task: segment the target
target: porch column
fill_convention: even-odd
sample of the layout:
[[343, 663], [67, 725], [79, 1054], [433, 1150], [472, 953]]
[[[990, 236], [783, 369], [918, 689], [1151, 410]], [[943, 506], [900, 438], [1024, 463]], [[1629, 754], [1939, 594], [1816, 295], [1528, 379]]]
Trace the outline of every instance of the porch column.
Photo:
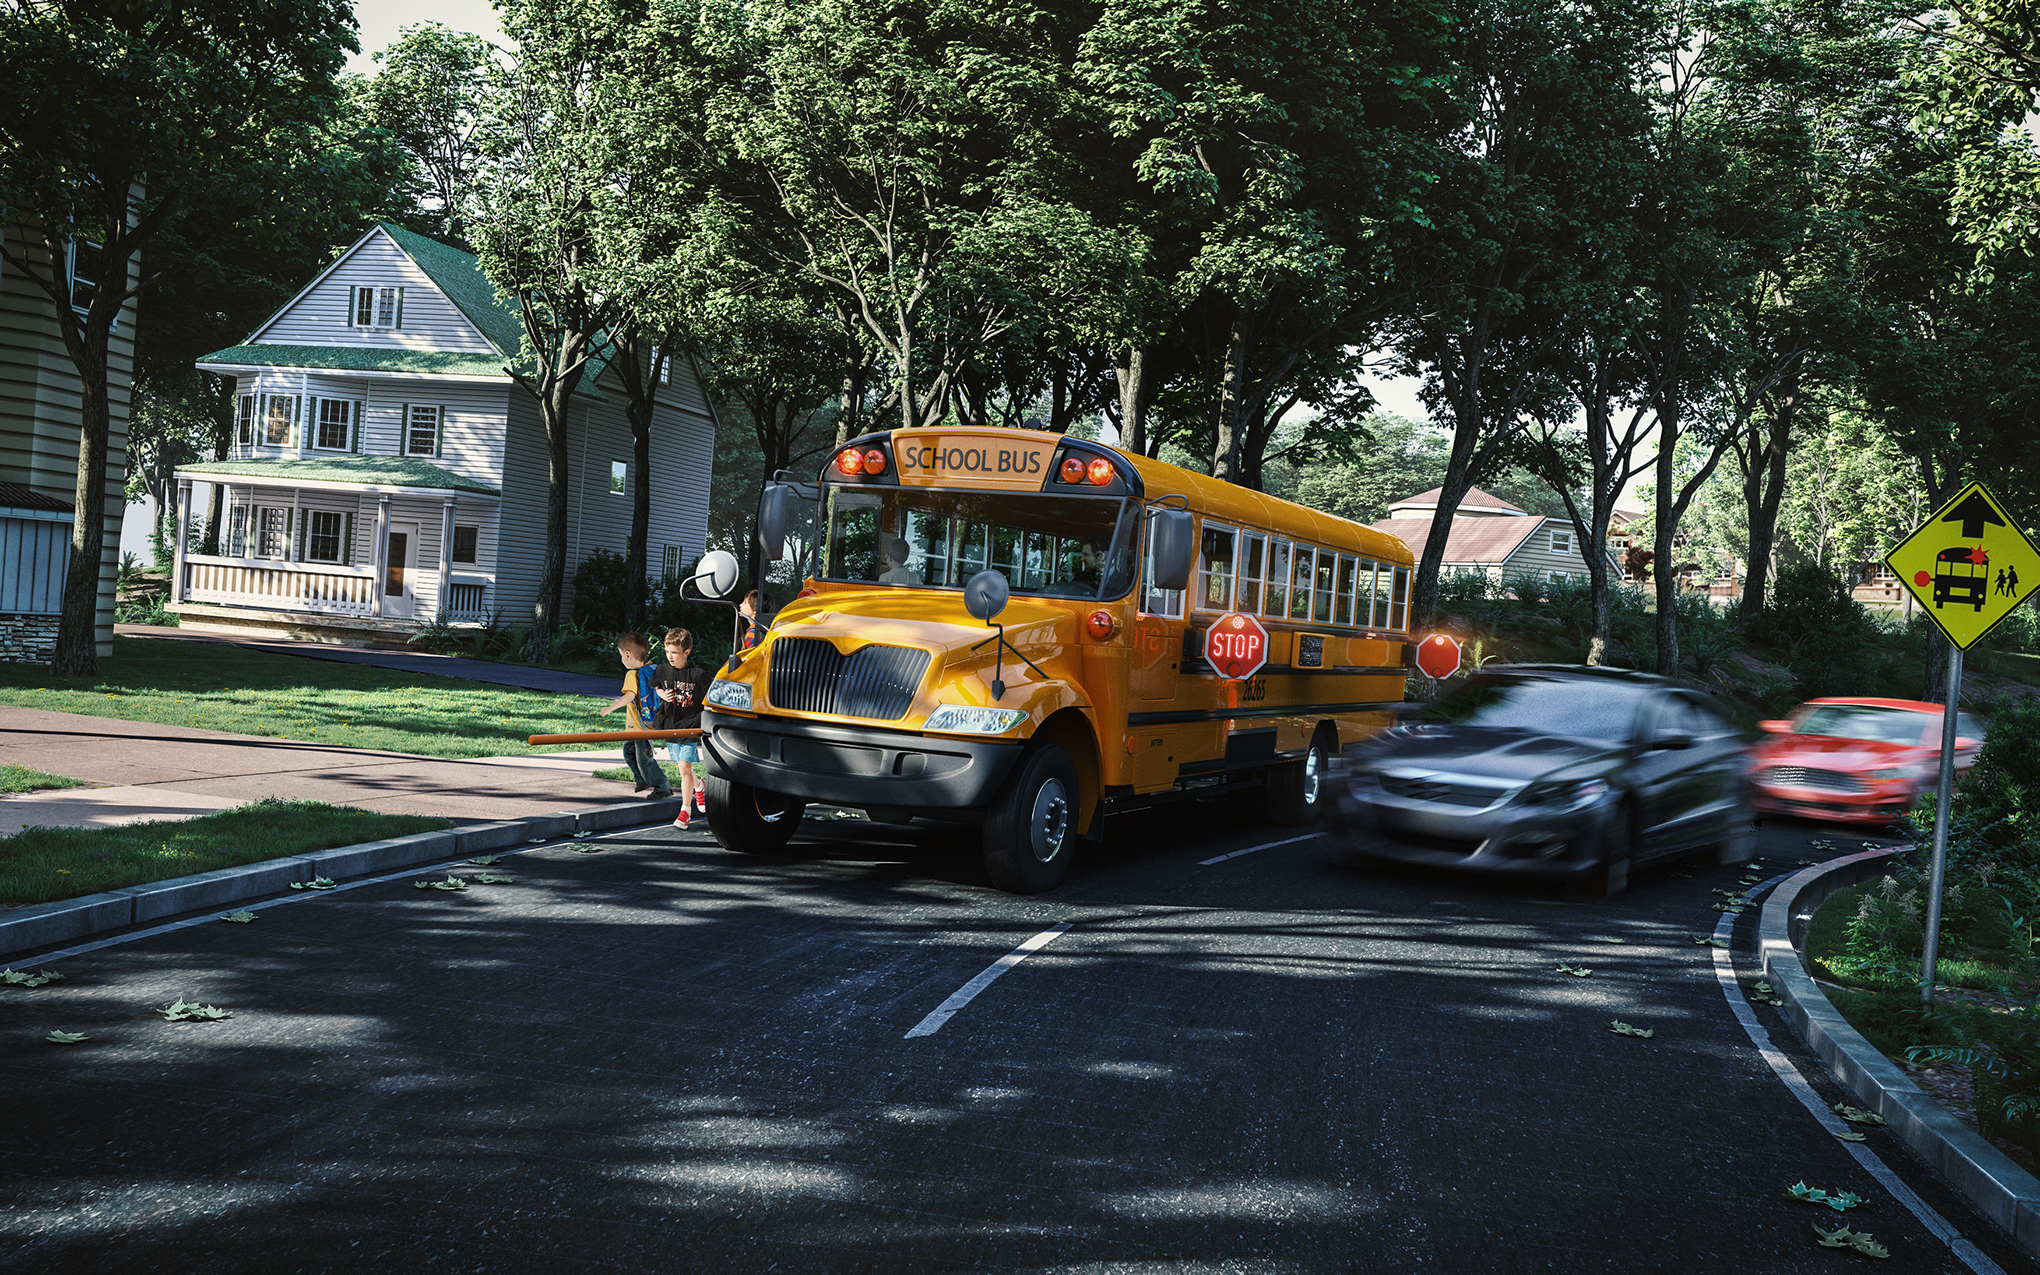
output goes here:
[[385, 589], [388, 563], [388, 539], [390, 523], [390, 496], [383, 495], [378, 498], [377, 516], [373, 554], [374, 576], [372, 584], [372, 616], [377, 619], [383, 618]]
[[438, 598], [436, 618], [444, 623], [450, 599], [450, 578], [452, 567], [452, 545], [456, 514], [456, 498], [449, 496], [443, 501], [442, 523], [440, 543]]
[[179, 478], [177, 484], [177, 496], [173, 520], [174, 526], [173, 557], [170, 597], [173, 602], [181, 603], [186, 600], [187, 591], [185, 566], [186, 546], [190, 530], [189, 524], [192, 484], [189, 479]]

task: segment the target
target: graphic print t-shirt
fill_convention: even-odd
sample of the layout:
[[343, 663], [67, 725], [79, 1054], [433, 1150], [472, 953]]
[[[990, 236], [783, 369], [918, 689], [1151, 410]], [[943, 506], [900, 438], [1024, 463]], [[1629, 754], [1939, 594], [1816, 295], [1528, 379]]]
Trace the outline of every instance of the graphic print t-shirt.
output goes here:
[[660, 700], [653, 729], [696, 729], [700, 727], [701, 705], [711, 681], [708, 671], [697, 666], [677, 667], [670, 664], [660, 664], [654, 679], [655, 685], [673, 688], [678, 697], [672, 702]]

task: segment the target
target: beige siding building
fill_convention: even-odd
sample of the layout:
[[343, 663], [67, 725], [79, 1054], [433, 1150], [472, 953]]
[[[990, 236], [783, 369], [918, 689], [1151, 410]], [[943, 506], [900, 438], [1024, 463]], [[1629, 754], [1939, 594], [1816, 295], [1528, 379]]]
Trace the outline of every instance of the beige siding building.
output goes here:
[[[0, 483], [21, 489], [0, 514], [11, 527], [1, 539], [17, 547], [34, 544], [53, 552], [48, 525], [51, 500], [68, 510], [75, 505], [82, 395], [79, 375], [58, 329], [56, 305], [36, 281], [0, 257]], [[95, 631], [99, 655], [110, 656], [122, 520], [125, 508], [126, 444], [132, 393], [135, 303], [127, 302], [108, 346], [110, 428], [103, 543]], [[10, 590], [0, 581], [0, 605], [27, 607], [30, 594], [40, 599], [35, 610], [0, 612], [0, 628], [13, 635], [0, 654], [46, 662], [53, 650], [57, 614], [46, 593], [22, 585], [30, 568], [26, 559], [2, 567], [19, 586]], [[36, 274], [63, 279], [66, 291], [93, 285], [73, 278], [68, 259], [52, 264], [37, 221], [18, 210], [0, 209], [0, 234], [9, 255], [25, 254]], [[67, 540], [71, 529], [67, 517], [62, 536]], [[130, 283], [138, 265], [130, 261]], [[22, 492], [42, 498], [31, 502]]]
[[[211, 486], [224, 489], [223, 522], [214, 555], [181, 554], [171, 605], [187, 628], [279, 633], [330, 641], [398, 642], [431, 620], [460, 623], [527, 616], [536, 599], [546, 543], [549, 466], [537, 408], [505, 371], [520, 356], [520, 320], [497, 296], [472, 255], [392, 226], [376, 226], [243, 343], [204, 357], [197, 366], [235, 378], [237, 415], [231, 458], [182, 466], [177, 472], [177, 514], [183, 526], [209, 505]], [[704, 550], [713, 449], [713, 419], [691, 362], [679, 359], [658, 394], [651, 435], [651, 514], [647, 560], [654, 576], [690, 562]], [[585, 378], [570, 410], [566, 606], [574, 567], [597, 550], [625, 551], [630, 523], [633, 452], [623, 384], [604, 366]]]
[[[1534, 515], [1474, 487], [1462, 501], [1450, 527], [1442, 567], [1446, 571], [1478, 571], [1498, 580], [1525, 572], [1547, 581], [1587, 579], [1588, 570], [1576, 530], [1569, 519]], [[1389, 505], [1390, 518], [1371, 525], [1401, 539], [1420, 557], [1430, 532], [1442, 489], [1435, 488]], [[1620, 564], [1604, 545], [1616, 575], [1620, 579]]]

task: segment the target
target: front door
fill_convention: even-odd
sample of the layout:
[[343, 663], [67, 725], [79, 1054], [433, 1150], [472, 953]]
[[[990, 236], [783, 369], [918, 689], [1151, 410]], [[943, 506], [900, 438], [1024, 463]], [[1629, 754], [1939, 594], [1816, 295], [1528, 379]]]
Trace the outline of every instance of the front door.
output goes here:
[[418, 525], [411, 523], [392, 523], [388, 538], [388, 548], [383, 584], [382, 614], [387, 617], [410, 618], [414, 615], [414, 589]]

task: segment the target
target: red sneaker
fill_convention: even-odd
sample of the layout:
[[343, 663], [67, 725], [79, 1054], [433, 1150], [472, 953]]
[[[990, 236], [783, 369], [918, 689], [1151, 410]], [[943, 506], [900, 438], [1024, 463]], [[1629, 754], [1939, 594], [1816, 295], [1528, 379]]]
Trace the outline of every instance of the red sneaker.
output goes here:
[[691, 823], [690, 812], [687, 808], [683, 807], [673, 821], [673, 826], [679, 829], [685, 830], [689, 828]]
[[694, 800], [693, 805], [695, 810], [706, 813], [705, 791], [701, 789], [697, 789], [694, 795]]

